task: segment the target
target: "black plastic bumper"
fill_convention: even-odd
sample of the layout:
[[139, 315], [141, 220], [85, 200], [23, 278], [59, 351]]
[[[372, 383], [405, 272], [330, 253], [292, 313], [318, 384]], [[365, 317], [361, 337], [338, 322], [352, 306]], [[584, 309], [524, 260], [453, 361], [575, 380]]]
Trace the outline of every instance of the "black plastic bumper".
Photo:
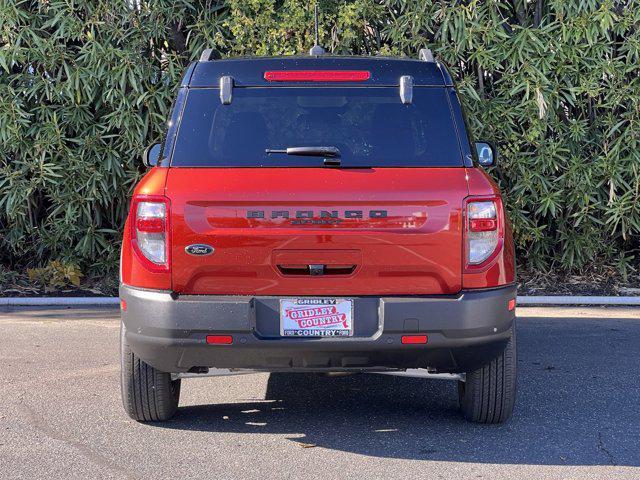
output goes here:
[[[453, 296], [372, 297], [348, 297], [354, 299], [354, 333], [352, 337], [296, 338], [282, 338], [279, 334], [279, 297], [214, 296], [174, 295], [168, 292], [151, 291], [121, 285], [120, 296], [126, 303], [126, 310], [121, 312], [127, 341], [135, 353], [149, 364], [165, 372], [177, 373], [200, 367], [239, 368], [272, 371], [314, 370], [319, 371], [379, 370], [393, 368], [431, 368], [445, 372], [464, 372], [475, 369], [491, 360], [503, 350], [516, 313], [508, 309], [509, 300], [516, 298], [515, 285], [489, 290], [465, 291]], [[232, 335], [232, 345], [208, 345], [204, 337], [212, 334]], [[419, 333], [428, 335], [427, 344], [401, 344], [402, 335]]]

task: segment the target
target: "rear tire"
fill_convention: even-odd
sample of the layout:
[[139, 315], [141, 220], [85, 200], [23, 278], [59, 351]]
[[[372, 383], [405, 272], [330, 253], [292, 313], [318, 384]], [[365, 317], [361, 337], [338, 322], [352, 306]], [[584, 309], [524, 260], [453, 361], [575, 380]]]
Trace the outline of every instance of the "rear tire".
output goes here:
[[466, 373], [466, 382], [458, 382], [458, 390], [460, 407], [466, 419], [474, 422], [488, 424], [498, 424], [507, 420], [511, 417], [514, 407], [516, 395], [517, 363], [515, 325], [511, 329], [511, 336], [502, 354], [486, 365], [476, 370]]
[[172, 380], [169, 373], [159, 371], [142, 360], [132, 352], [125, 338], [125, 327], [121, 324], [121, 392], [124, 409], [131, 418], [139, 422], [162, 421], [170, 419], [176, 412], [179, 400], [181, 380]]

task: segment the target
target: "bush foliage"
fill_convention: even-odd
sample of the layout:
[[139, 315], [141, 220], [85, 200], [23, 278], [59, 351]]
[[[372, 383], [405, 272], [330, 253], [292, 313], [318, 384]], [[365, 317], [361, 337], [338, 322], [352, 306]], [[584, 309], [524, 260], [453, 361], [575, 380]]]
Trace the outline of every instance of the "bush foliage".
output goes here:
[[[415, 57], [420, 47], [428, 46], [449, 65], [461, 91], [475, 136], [496, 143], [501, 153], [501, 164], [491, 172], [504, 190], [515, 229], [520, 262], [537, 269], [580, 270], [599, 264], [618, 265], [624, 272], [639, 246], [640, 220], [639, 183], [640, 171], [640, 1], [573, 0], [461, 1], [383, 0], [320, 1], [320, 43], [333, 53], [404, 55]], [[132, 187], [143, 172], [139, 155], [145, 146], [161, 138], [177, 82], [185, 66], [209, 45], [223, 56], [305, 53], [313, 42], [313, 2], [298, 0], [155, 1], [141, 0], [1, 0], [0, 7], [0, 263], [11, 267], [44, 265], [52, 258], [112, 272], [117, 262], [120, 235]]]

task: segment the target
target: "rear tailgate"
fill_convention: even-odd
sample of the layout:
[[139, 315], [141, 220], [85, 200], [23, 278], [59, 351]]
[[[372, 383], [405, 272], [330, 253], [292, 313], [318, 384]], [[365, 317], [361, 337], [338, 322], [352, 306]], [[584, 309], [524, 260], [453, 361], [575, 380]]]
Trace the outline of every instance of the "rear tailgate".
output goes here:
[[[464, 168], [381, 168], [359, 169], [303, 168], [170, 168], [165, 191], [171, 200], [172, 246], [172, 286], [174, 291], [186, 294], [283, 295], [366, 295], [453, 294], [461, 290], [462, 254], [462, 200], [468, 192]], [[209, 255], [195, 255], [185, 252], [188, 245], [209, 244], [215, 250]]]

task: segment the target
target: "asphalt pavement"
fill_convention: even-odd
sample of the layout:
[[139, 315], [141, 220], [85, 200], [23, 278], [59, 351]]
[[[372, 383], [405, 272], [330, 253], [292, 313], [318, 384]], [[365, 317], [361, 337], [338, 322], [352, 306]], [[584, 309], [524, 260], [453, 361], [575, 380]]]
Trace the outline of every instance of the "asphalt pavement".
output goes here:
[[262, 374], [183, 380], [181, 406], [174, 420], [163, 424], [139, 424], [129, 419], [122, 409], [119, 390], [118, 311], [113, 309], [0, 309], [0, 478], [144, 478], [379, 479], [400, 478], [443, 479], [640, 479], [640, 308], [523, 308], [518, 310], [519, 376], [517, 410], [511, 421], [501, 426], [482, 426], [464, 422], [459, 413], [454, 382], [372, 375], [330, 378], [307, 375]]

